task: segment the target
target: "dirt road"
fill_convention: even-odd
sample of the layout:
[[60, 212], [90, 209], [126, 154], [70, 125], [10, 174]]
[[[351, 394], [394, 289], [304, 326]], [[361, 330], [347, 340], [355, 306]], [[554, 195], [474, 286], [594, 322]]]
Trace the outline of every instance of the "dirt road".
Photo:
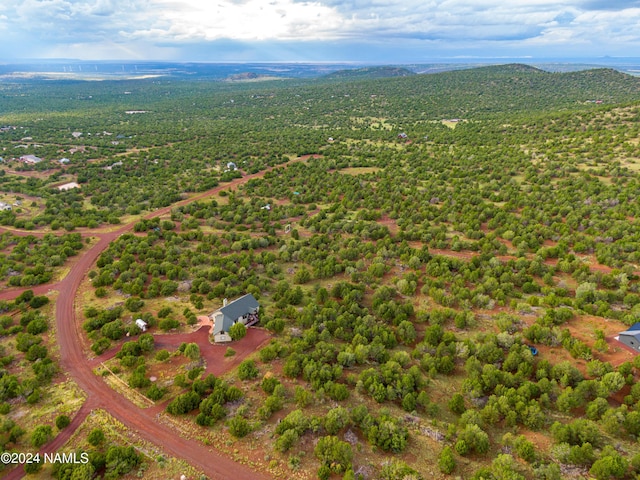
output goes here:
[[[181, 438], [177, 432], [169, 427], [159, 423], [156, 412], [139, 408], [109, 387], [102, 379], [94, 374], [82, 348], [81, 334], [75, 312], [75, 299], [80, 284], [98, 257], [109, 245], [112, 241], [133, 228], [133, 224], [128, 224], [113, 232], [99, 233], [100, 240], [75, 261], [66, 277], [54, 286], [60, 292], [56, 302], [57, 339], [60, 349], [60, 361], [63, 371], [68, 372], [78, 385], [86, 392], [88, 400], [64, 432], [42, 449], [51, 453], [62, 446], [84, 419], [91, 409], [102, 408], [142, 438], [161, 447], [167, 454], [184, 460], [213, 479], [227, 479], [244, 480], [270, 478], [267, 474], [254, 471], [218, 453], [214, 447], [207, 447], [194, 440]], [[252, 179], [259, 178], [275, 167], [265, 170], [224, 184], [168, 207], [154, 211], [145, 218], [151, 218], [169, 213], [174, 207], [206, 198], [223, 190], [236, 188]], [[21, 478], [25, 475], [21, 466], [8, 473], [4, 478], [13, 479]], [[3, 292], [3, 297], [14, 298], [26, 289]], [[41, 285], [38, 290], [52, 289], [53, 285]]]

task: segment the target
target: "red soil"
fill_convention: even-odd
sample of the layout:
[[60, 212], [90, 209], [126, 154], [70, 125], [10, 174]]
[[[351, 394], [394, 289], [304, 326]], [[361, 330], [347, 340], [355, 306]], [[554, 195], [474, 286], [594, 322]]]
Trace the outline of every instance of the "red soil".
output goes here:
[[[55, 452], [65, 443], [92, 409], [102, 408], [142, 438], [162, 447], [167, 454], [182, 459], [214, 479], [230, 479], [243, 480], [267, 478], [265, 473], [254, 471], [217, 452], [215, 448], [206, 446], [194, 440], [182, 438], [172, 429], [158, 421], [156, 409], [141, 409], [113, 390], [92, 372], [92, 362], [88, 362], [82, 347], [82, 338], [74, 304], [79, 286], [98, 257], [116, 238], [132, 229], [134, 224], [128, 224], [113, 232], [100, 233], [100, 240], [80, 257], [64, 280], [55, 285], [43, 285], [33, 288], [34, 293], [42, 294], [55, 286], [60, 293], [56, 303], [57, 338], [60, 349], [60, 365], [87, 394], [87, 401], [73, 419], [72, 424], [53, 440], [43, 447], [42, 451]], [[238, 353], [228, 361], [220, 362], [220, 353], [224, 354], [225, 347], [220, 348], [209, 345], [206, 328], [202, 333], [196, 332], [185, 337], [177, 334], [172, 340], [167, 336], [167, 342], [180, 344], [186, 338], [202, 343], [201, 350], [212, 372], [222, 373], [233, 367], [268, 338], [266, 332], [256, 329], [249, 329], [246, 339], [233, 345]], [[246, 176], [156, 211], [145, 217], [152, 218], [170, 213], [172, 208], [205, 198], [226, 189], [234, 189], [254, 178], [259, 178], [273, 168]], [[22, 478], [24, 470], [19, 466], [9, 472], [4, 478], [13, 479]], [[1, 292], [0, 299], [12, 299], [26, 289]]]

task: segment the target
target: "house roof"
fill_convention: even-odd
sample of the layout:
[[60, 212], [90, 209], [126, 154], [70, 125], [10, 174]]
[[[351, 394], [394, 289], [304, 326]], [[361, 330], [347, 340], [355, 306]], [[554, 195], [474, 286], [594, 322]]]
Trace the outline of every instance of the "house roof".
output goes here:
[[213, 332], [214, 335], [224, 331], [228, 331], [231, 326], [238, 318], [249, 313], [255, 313], [259, 306], [259, 304], [252, 294], [247, 294], [231, 302], [217, 310], [212, 316], [219, 312], [223, 314], [222, 321], [215, 321]]
[[626, 335], [633, 336], [639, 338], [640, 338], [640, 322], [638, 322], [629, 327], [626, 331], [620, 332], [619, 335]]
[[229, 303], [225, 306], [219, 309], [220, 312], [234, 320], [248, 313], [253, 313], [260, 305], [252, 294], [247, 294]]

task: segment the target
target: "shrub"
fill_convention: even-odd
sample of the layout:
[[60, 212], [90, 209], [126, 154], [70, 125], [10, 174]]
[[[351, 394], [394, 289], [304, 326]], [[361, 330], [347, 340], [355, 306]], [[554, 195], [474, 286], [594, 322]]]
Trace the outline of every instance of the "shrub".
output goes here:
[[166, 390], [162, 388], [160, 388], [156, 385], [155, 384], [150, 386], [146, 393], [146, 396], [150, 399], [154, 401], [158, 401], [159, 400], [163, 397], [166, 392]]
[[454, 413], [459, 415], [465, 412], [466, 409], [464, 401], [464, 397], [459, 393], [455, 393], [451, 398], [448, 403], [448, 409]]
[[89, 434], [87, 438], [88, 442], [93, 446], [97, 446], [104, 442], [105, 438], [105, 436], [102, 430], [98, 428], [94, 428]]
[[161, 350], [160, 350], [156, 353], [155, 358], [158, 361], [166, 361], [168, 358], [169, 360], [170, 355], [168, 351], [164, 349], [163, 349]]
[[451, 474], [455, 468], [455, 460], [453, 452], [449, 446], [445, 446], [439, 455], [438, 460], [438, 466], [441, 472], [445, 474]]
[[314, 450], [315, 455], [322, 463], [325, 466], [335, 473], [344, 473], [351, 465], [353, 454], [352, 449], [350, 444], [340, 440], [335, 436], [326, 436], [320, 438]]
[[247, 332], [247, 329], [245, 325], [239, 322], [232, 325], [229, 330], [229, 336], [230, 336], [232, 340], [236, 341], [241, 339], [245, 337]]
[[238, 415], [237, 415], [226, 422], [229, 428], [229, 432], [236, 438], [241, 438], [247, 435], [251, 431], [251, 427], [246, 419]]
[[57, 429], [61, 430], [65, 428], [69, 425], [71, 421], [69, 417], [66, 415], [61, 415], [57, 417], [56, 418], [55, 422]]
[[49, 441], [52, 435], [52, 427], [48, 425], [38, 425], [32, 433], [31, 438], [31, 445], [35, 448], [39, 448]]
[[276, 441], [274, 447], [277, 452], [283, 453], [289, 450], [295, 443], [298, 440], [299, 436], [295, 430], [289, 429], [284, 432]]
[[129, 472], [140, 464], [142, 456], [138, 455], [133, 447], [110, 446], [106, 455], [106, 467], [107, 473], [104, 478], [116, 478]]
[[165, 318], [159, 322], [159, 328], [164, 331], [168, 331], [179, 327], [181, 323], [177, 320], [169, 318]]
[[239, 365], [238, 370], [238, 375], [241, 380], [248, 380], [253, 379], [257, 377], [259, 373], [259, 371], [255, 364], [254, 360], [245, 360]]

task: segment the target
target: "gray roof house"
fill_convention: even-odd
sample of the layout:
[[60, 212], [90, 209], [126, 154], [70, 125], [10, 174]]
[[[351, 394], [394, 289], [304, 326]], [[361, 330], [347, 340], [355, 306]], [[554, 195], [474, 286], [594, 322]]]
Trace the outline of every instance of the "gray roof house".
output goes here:
[[638, 352], [640, 352], [640, 323], [635, 323], [625, 331], [619, 333], [618, 337], [618, 341]]
[[34, 155], [25, 155], [21, 157], [19, 159], [25, 163], [34, 164], [39, 163], [43, 160], [41, 158]]
[[210, 317], [213, 323], [211, 333], [214, 337], [215, 343], [232, 341], [228, 334], [230, 327], [234, 324], [240, 322], [247, 326], [251, 326], [258, 322], [258, 318], [259, 304], [252, 294], [247, 294], [231, 302], [227, 303], [225, 298], [223, 307], [212, 313]]

